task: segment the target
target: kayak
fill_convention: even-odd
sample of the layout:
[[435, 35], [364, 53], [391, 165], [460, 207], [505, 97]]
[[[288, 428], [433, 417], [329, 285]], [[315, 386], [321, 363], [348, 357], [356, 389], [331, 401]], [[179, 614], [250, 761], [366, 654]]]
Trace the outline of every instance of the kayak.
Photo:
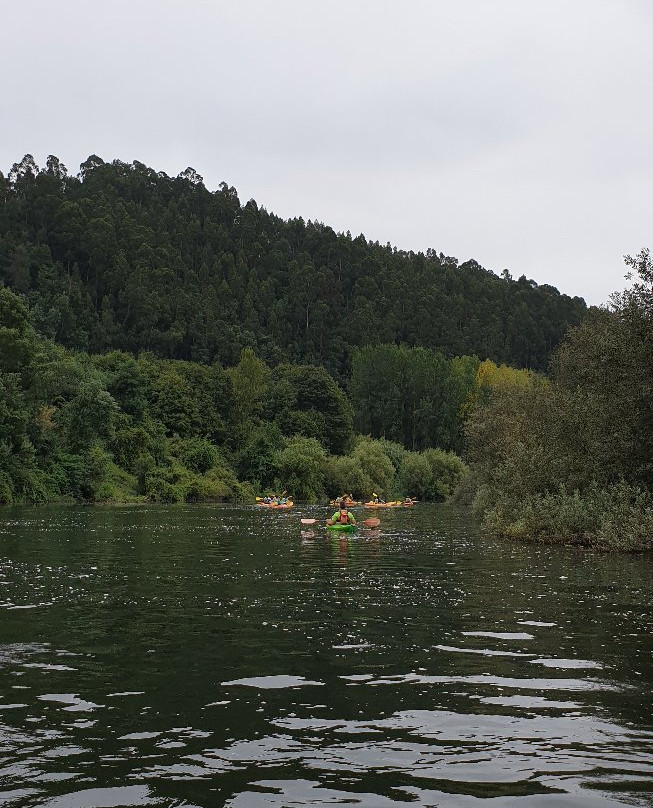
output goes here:
[[283, 510], [292, 508], [294, 503], [290, 501], [285, 504], [267, 503], [260, 502], [256, 503], [259, 507], [274, 509], [279, 509]]
[[[352, 507], [360, 505], [361, 503], [357, 501], [349, 500], [345, 500], [345, 505], [348, 507]], [[337, 506], [340, 504], [341, 500], [332, 500], [328, 503], [332, 506]]]
[[364, 507], [369, 508], [384, 508], [399, 507], [403, 503], [399, 501], [394, 501], [383, 503], [376, 503], [371, 501], [364, 503]]
[[336, 523], [332, 525], [326, 525], [327, 530], [331, 530], [343, 532], [355, 532], [357, 529], [357, 525], [349, 524], [344, 524]]

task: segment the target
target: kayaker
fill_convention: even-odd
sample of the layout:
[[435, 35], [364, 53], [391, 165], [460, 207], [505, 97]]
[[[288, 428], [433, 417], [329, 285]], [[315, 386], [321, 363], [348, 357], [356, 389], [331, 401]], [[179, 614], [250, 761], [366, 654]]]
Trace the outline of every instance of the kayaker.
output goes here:
[[346, 525], [347, 524], [355, 526], [356, 522], [354, 516], [348, 509], [345, 501], [341, 500], [339, 507], [339, 510], [334, 513], [330, 519], [327, 519], [326, 525], [332, 525], [337, 523]]

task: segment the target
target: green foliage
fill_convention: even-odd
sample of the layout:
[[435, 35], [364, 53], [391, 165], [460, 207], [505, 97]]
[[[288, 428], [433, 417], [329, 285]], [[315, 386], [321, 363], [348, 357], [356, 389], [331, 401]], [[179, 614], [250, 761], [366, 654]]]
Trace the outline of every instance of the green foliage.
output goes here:
[[324, 495], [324, 474], [326, 458], [325, 450], [316, 439], [297, 436], [288, 440], [284, 448], [277, 452], [275, 459], [275, 463], [279, 476], [284, 482], [286, 489], [298, 500], [314, 501]]
[[260, 417], [268, 390], [270, 377], [270, 371], [266, 364], [257, 358], [252, 348], [243, 349], [238, 364], [226, 372], [231, 384], [233, 399], [233, 415], [237, 430], [242, 431], [253, 421]]
[[150, 462], [154, 464], [157, 451], [157, 438], [142, 424], [135, 425], [127, 417], [115, 431], [108, 445], [117, 464], [134, 474], [143, 463], [145, 458], [149, 458]]
[[92, 357], [94, 366], [104, 373], [106, 388], [118, 405], [122, 412], [136, 419], [142, 419], [147, 408], [148, 398], [148, 385], [146, 376], [137, 360], [125, 353], [114, 351], [104, 355]]
[[404, 459], [401, 467], [399, 477], [401, 489], [409, 496], [422, 500], [427, 500], [432, 499], [433, 479], [433, 475], [431, 467], [427, 459], [423, 454], [413, 453], [408, 453]]
[[448, 452], [438, 449], [429, 449], [423, 454], [430, 467], [432, 475], [432, 488], [428, 499], [449, 499], [456, 492], [468, 473], [468, 468], [461, 458], [452, 452]]
[[435, 446], [461, 450], [463, 406], [473, 390], [478, 361], [471, 357], [449, 360], [439, 351], [393, 345], [376, 345], [358, 349], [353, 353], [350, 392], [356, 413], [355, 426], [361, 432], [376, 438], [384, 438], [414, 450]]
[[323, 367], [283, 364], [274, 369], [265, 411], [266, 418], [275, 421], [285, 435], [290, 436], [296, 434], [315, 438], [330, 451], [337, 454], [345, 452], [351, 443], [353, 414], [351, 405], [345, 393]]
[[171, 450], [176, 457], [181, 461], [186, 468], [195, 473], [200, 475], [204, 474], [219, 463], [219, 454], [217, 448], [207, 440], [201, 438], [193, 437], [184, 440], [176, 439], [171, 442]]
[[380, 439], [376, 441], [376, 443], [391, 461], [393, 465], [395, 473], [398, 473], [408, 452], [402, 445], [385, 439]]
[[399, 475], [400, 489], [404, 495], [408, 495], [423, 501], [440, 501], [449, 499], [461, 484], [466, 475], [468, 470], [464, 462], [456, 454], [438, 449], [430, 449], [422, 453], [406, 453], [401, 466]]
[[148, 380], [148, 402], [151, 415], [165, 426], [168, 435], [176, 434], [182, 437], [200, 436], [219, 442], [225, 439], [227, 432], [224, 418], [229, 411], [231, 403], [230, 389], [223, 370], [218, 366], [205, 366], [188, 362], [168, 360], [157, 360], [151, 357], [141, 357], [140, 365]]
[[7, 288], [0, 288], [0, 372], [9, 373], [17, 372], [24, 368], [30, 361], [34, 348], [33, 332], [29, 325], [28, 316], [28, 310], [24, 302]]
[[266, 422], [250, 431], [238, 455], [237, 467], [239, 479], [251, 482], [258, 491], [273, 485], [277, 473], [276, 460], [277, 451], [283, 446], [283, 438], [280, 430], [276, 424]]
[[361, 438], [356, 445], [351, 456], [361, 469], [365, 480], [365, 495], [369, 496], [374, 492], [380, 496], [387, 497], [391, 489], [394, 475], [394, 466], [383, 449], [379, 442], [366, 438]]
[[115, 420], [118, 413], [118, 407], [111, 395], [101, 386], [101, 382], [95, 379], [91, 379], [82, 383], [73, 398], [62, 406], [59, 410], [56, 417], [57, 422], [63, 429], [67, 437], [67, 443], [74, 451], [81, 451], [86, 449], [93, 443], [99, 439], [108, 439], [113, 435]]
[[497, 535], [513, 538], [589, 546], [602, 549], [629, 552], [653, 549], [653, 501], [650, 495], [621, 481], [604, 489], [593, 483], [582, 492], [577, 490], [569, 491], [562, 485], [557, 491], [533, 494], [520, 501], [507, 498], [500, 499], [486, 512], [484, 521], [487, 528]]
[[0, 504], [12, 504], [14, 500], [14, 487], [13, 482], [8, 473], [4, 471], [0, 471]]
[[352, 494], [356, 498], [368, 497], [372, 492], [372, 483], [362, 467], [358, 458], [347, 456], [328, 457], [325, 467], [325, 487], [331, 496], [338, 496], [345, 492]]

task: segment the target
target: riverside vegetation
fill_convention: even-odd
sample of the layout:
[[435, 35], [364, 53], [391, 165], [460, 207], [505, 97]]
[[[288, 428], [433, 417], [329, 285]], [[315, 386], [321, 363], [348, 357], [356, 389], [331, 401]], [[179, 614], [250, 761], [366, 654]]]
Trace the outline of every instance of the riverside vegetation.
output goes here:
[[250, 500], [266, 487], [285, 488], [299, 499], [314, 500], [346, 490], [357, 496], [410, 494], [425, 500], [445, 499], [463, 484], [491, 530], [501, 535], [593, 543], [633, 550], [649, 546], [651, 531], [651, 272], [648, 252], [630, 260], [641, 281], [607, 310], [587, 310], [584, 302], [524, 278], [498, 277], [471, 261], [462, 264], [441, 254], [404, 252], [298, 219], [283, 221], [251, 202], [242, 206], [233, 187], [209, 192], [193, 168], [172, 179], [139, 163], [107, 163], [92, 155], [74, 178], [54, 156], [41, 171], [28, 155], [0, 180], [0, 361], [0, 503], [70, 499], [93, 501]]
[[569, 334], [553, 357], [549, 377], [532, 376], [527, 385], [517, 386], [508, 382], [496, 387], [486, 406], [476, 409], [467, 420], [468, 458], [472, 464], [477, 507], [491, 531], [504, 536], [573, 543], [622, 550], [653, 550], [653, 265], [649, 250], [643, 250], [638, 256], [625, 258], [637, 278], [629, 290], [613, 296], [610, 310], [595, 310]]

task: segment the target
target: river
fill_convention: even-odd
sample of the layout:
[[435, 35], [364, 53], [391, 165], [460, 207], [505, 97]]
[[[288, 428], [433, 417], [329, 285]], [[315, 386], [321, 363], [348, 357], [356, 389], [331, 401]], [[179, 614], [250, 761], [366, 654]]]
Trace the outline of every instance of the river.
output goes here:
[[301, 532], [299, 516], [323, 518], [328, 509], [305, 507], [285, 513], [217, 506], [180, 506], [3, 508], [0, 512], [0, 805], [57, 808], [132, 806], [262, 808], [314, 806], [480, 808], [594, 808], [653, 805], [653, 557], [608, 556], [580, 550], [498, 542], [483, 536], [467, 512], [440, 505], [381, 513], [381, 529], [333, 539], [322, 528]]

